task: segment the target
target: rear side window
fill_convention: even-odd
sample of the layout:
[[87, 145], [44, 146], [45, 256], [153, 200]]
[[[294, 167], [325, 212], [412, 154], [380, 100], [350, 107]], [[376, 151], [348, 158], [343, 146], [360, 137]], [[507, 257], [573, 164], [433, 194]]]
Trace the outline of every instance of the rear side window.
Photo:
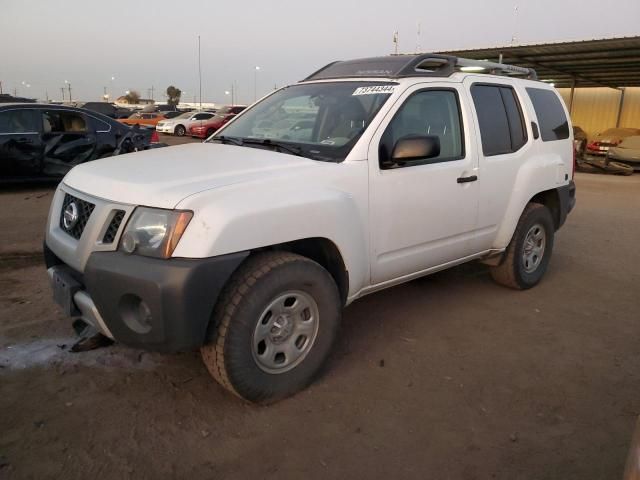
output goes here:
[[541, 133], [541, 137], [543, 141], [549, 141], [560, 140], [569, 138], [569, 128], [567, 119], [563, 108], [557, 95], [553, 91], [535, 88], [525, 88], [533, 104], [538, 121]]
[[92, 131], [93, 129], [97, 133], [103, 133], [111, 131], [111, 125], [102, 120], [96, 118], [92, 116], [88, 116], [89, 123]]
[[52, 111], [45, 111], [43, 115], [43, 127], [45, 133], [82, 133], [88, 131], [87, 124], [83, 115], [77, 112], [60, 110], [54, 110]]
[[520, 149], [527, 141], [527, 135], [519, 103], [514, 91], [511, 87], [499, 85], [490, 85], [476, 84], [471, 87], [471, 92], [478, 118], [484, 156], [488, 156], [512, 153]]
[[32, 133], [38, 133], [39, 129], [37, 123], [36, 111], [32, 109], [21, 109], [19, 110], [12, 110], [0, 112], [0, 133], [9, 134]]

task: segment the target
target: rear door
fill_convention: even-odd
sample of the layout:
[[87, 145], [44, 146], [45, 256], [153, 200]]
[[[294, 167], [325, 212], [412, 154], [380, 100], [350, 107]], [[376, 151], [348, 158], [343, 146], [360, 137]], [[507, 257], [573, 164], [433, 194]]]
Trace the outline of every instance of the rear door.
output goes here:
[[71, 110], [53, 109], [43, 109], [42, 113], [44, 152], [44, 160], [43, 171], [46, 175], [57, 176], [64, 175], [74, 166], [94, 158], [97, 144], [95, 133], [92, 129], [87, 117], [83, 113]]
[[42, 158], [43, 148], [40, 136], [41, 125], [37, 110], [32, 108], [26, 109], [21, 109], [0, 110], [0, 174], [2, 178], [18, 176], [39, 176], [42, 171]]
[[87, 115], [90, 130], [95, 133], [96, 143], [96, 149], [91, 159], [99, 158], [107, 156], [113, 152], [117, 145], [119, 137], [124, 134], [126, 127], [122, 125], [113, 125], [91, 115]]
[[527, 128], [528, 119], [522, 106], [524, 102], [523, 93], [514, 87], [508, 79], [495, 79], [471, 76], [464, 80], [473, 108], [476, 127], [476, 139], [480, 156], [478, 176], [480, 180], [478, 220], [478, 233], [474, 240], [474, 250], [484, 251], [492, 248], [495, 237], [510, 204], [511, 195], [518, 172], [528, 157], [532, 154], [534, 147]]

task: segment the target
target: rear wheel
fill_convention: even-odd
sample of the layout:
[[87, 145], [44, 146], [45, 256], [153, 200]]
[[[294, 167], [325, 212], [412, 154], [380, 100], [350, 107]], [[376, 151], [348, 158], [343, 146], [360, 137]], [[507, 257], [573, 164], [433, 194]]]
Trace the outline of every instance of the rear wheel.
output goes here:
[[529, 203], [522, 214], [520, 218], [512, 239], [507, 248], [505, 256], [501, 264], [491, 269], [491, 275], [496, 282], [505, 286], [516, 289], [527, 289], [533, 287], [539, 282], [546, 271], [552, 252], [555, 230], [552, 217], [548, 208], [538, 203]]
[[185, 127], [181, 125], [179, 125], [175, 127], [174, 132], [175, 135], [180, 137], [185, 135], [186, 131]]
[[246, 400], [257, 403], [269, 403], [289, 396], [305, 388], [318, 374], [328, 356], [337, 332], [341, 315], [341, 301], [335, 282], [324, 268], [310, 259], [286, 252], [263, 252], [249, 258], [235, 273], [223, 292], [213, 313], [209, 342], [201, 348], [203, 361], [214, 378], [226, 389]]

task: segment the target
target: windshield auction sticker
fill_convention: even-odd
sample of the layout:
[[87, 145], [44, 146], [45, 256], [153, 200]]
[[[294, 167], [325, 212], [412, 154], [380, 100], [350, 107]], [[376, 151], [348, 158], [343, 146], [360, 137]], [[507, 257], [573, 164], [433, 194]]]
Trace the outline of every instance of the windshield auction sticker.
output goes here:
[[391, 85], [383, 85], [379, 86], [372, 86], [360, 87], [355, 90], [352, 94], [352, 96], [362, 95], [383, 94], [391, 94], [394, 92], [395, 86]]

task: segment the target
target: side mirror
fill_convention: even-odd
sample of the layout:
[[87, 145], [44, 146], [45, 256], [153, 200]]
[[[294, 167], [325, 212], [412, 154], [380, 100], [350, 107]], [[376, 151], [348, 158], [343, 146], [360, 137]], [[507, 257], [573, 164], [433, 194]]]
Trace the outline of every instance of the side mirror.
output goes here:
[[424, 160], [436, 157], [440, 155], [440, 142], [438, 136], [426, 135], [411, 135], [400, 138], [393, 147], [391, 158], [392, 162], [397, 163], [401, 163]]

